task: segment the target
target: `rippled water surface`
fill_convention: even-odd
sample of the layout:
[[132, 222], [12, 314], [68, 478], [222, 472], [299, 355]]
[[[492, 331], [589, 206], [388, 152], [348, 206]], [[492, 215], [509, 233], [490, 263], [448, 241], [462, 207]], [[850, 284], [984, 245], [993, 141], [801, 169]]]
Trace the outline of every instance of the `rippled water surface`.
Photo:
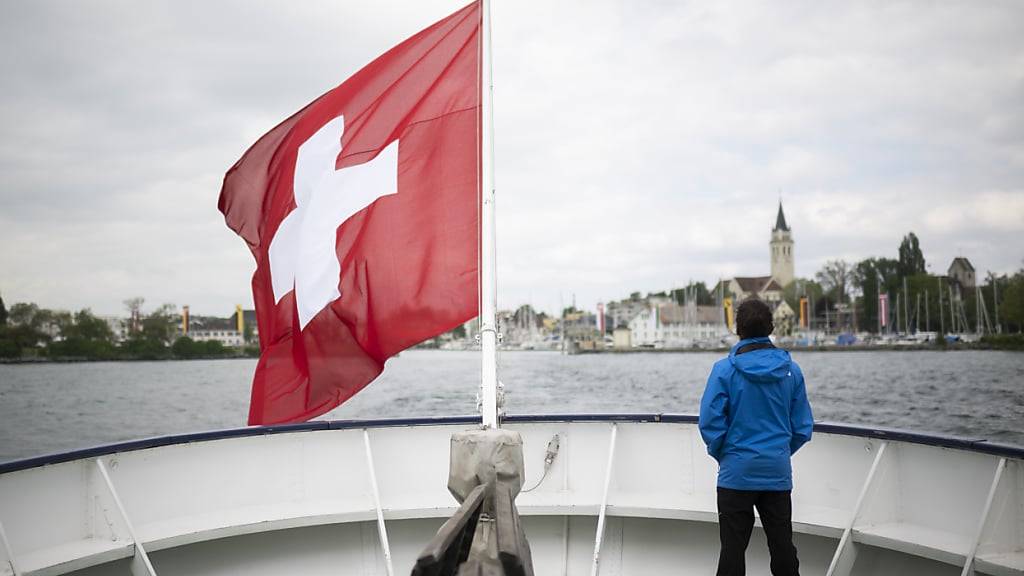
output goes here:
[[[0, 365], [0, 461], [142, 437], [245, 425], [254, 360], [15, 365]], [[803, 369], [816, 420], [857, 423], [983, 438], [1024, 446], [1024, 353], [957, 350], [953, 352], [798, 352], [793, 355]], [[507, 387], [509, 413], [657, 412], [696, 413], [708, 371], [720, 353], [648, 353], [569, 356], [545, 352], [507, 352], [500, 356], [501, 378]], [[389, 361], [384, 374], [356, 397], [323, 418], [371, 418], [473, 414], [480, 366], [478, 352], [408, 351]]]

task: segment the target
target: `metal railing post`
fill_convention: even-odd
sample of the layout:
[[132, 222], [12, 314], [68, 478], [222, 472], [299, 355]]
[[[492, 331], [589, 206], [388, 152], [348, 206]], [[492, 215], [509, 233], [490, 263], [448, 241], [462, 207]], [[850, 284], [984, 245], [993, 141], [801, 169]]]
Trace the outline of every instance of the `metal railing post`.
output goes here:
[[988, 493], [971, 548], [962, 571], [961, 576], [967, 576], [973, 573], [973, 566], [983, 533], [985, 525], [989, 516], [996, 492], [1006, 465], [1006, 458], [1000, 458], [997, 465], [993, 480]]
[[2, 522], [0, 522], [0, 549], [0, 554], [4, 554], [0, 558], [0, 562], [6, 563], [9, 567], [13, 576], [21, 576], [21, 572], [18, 568], [8, 539], [4, 530]]
[[138, 537], [129, 518], [112, 481], [106, 466], [101, 458], [97, 458], [95, 462], [117, 510], [124, 522], [124, 526], [133, 543], [134, 552], [130, 567], [133, 576], [157, 576], [145, 549]]
[[377, 524], [380, 542], [385, 561], [386, 572], [388, 576], [393, 576], [394, 572], [392, 562], [388, 538], [381, 505], [379, 492], [375, 469], [369, 437], [368, 430], [364, 428], [363, 433], [367, 462], [372, 490], [377, 519]]
[[846, 562], [841, 562], [845, 550], [852, 545], [852, 530], [866, 498], [868, 492], [885, 452], [888, 443], [882, 441], [867, 475], [847, 524], [844, 530], [827, 572], [827, 576], [846, 576], [852, 568], [853, 557], [847, 557]]
[[598, 576], [600, 568], [600, 554], [604, 533], [606, 517], [606, 511], [614, 462], [617, 433], [617, 424], [613, 423], [611, 431], [607, 467], [604, 482], [604, 489], [599, 511], [598, 522], [595, 539], [591, 576]]

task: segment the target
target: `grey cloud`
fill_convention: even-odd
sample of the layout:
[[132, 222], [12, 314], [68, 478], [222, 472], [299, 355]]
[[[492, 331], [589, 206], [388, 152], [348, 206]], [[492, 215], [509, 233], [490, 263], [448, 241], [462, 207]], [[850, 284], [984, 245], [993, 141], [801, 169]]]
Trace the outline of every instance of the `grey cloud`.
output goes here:
[[[1016, 2], [954, 3], [691, 3], [606, 0], [545, 2], [494, 0], [495, 99], [501, 302], [510, 306], [527, 300], [552, 311], [574, 291], [583, 305], [696, 279], [711, 282], [723, 275], [767, 273], [768, 235], [780, 189], [797, 239], [797, 273], [809, 277], [827, 258], [893, 255], [903, 233], [916, 230], [936, 270], [963, 252], [981, 269], [1009, 271], [1021, 266], [1022, 195], [1024, 177], [1024, 42], [1017, 31], [1024, 7]], [[462, 1], [374, 2], [5, 2], [0, 20], [0, 123], [0, 291], [6, 301], [35, 300], [44, 305], [116, 312], [126, 296], [191, 305], [196, 313], [224, 314], [237, 302], [248, 303], [252, 257], [222, 222], [215, 203], [223, 173], [259, 135], [399, 41], [463, 5]]]

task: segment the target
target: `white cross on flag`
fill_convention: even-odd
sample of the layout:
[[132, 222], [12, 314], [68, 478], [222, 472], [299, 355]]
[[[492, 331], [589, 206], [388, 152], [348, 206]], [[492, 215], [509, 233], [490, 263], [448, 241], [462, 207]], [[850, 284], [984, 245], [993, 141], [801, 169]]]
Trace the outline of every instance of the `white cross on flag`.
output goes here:
[[258, 264], [252, 280], [262, 353], [254, 376], [249, 424], [265, 424], [304, 421], [334, 409], [378, 376], [387, 358], [408, 347], [458, 326], [477, 314], [479, 118], [479, 7], [476, 1], [398, 45], [261, 137], [226, 174], [219, 204], [229, 227], [246, 240]]

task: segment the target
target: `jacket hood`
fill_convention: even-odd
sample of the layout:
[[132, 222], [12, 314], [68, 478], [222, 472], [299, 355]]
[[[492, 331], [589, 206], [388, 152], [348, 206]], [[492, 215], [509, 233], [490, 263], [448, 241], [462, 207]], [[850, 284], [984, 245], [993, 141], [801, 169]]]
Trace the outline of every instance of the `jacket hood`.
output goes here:
[[752, 381], [767, 383], [780, 381], [791, 373], [791, 360], [790, 355], [787, 351], [776, 348], [769, 348], [750, 351], [740, 355], [736, 354], [737, 350], [749, 344], [770, 342], [770, 338], [764, 337], [740, 340], [730, 351], [729, 360], [733, 367]]

